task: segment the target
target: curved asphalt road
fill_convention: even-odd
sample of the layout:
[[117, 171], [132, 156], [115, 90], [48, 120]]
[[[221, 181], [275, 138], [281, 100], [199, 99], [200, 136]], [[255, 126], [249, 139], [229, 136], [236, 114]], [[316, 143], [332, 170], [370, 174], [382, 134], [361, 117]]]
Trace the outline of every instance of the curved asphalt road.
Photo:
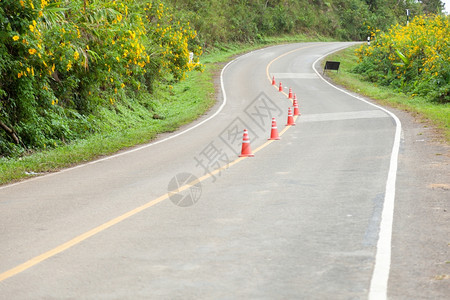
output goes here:
[[[289, 299], [365, 299], [370, 294], [384, 296], [382, 275], [380, 287], [370, 288], [376, 261], [377, 243], [392, 153], [398, 127], [394, 119], [386, 112], [337, 90], [321, 80], [311, 65], [324, 54], [349, 45], [349, 43], [306, 43], [272, 47], [247, 54], [230, 63], [223, 72], [224, 92], [216, 108], [192, 125], [189, 131], [163, 137], [158, 142], [72, 169], [0, 188], [0, 299], [140, 299], [224, 299], [243, 298]], [[297, 124], [284, 131], [290, 101], [270, 84], [268, 74], [298, 95], [302, 115], [296, 120]], [[248, 129], [255, 157], [239, 159], [243, 128]], [[268, 143], [272, 116], [276, 118], [281, 140]], [[168, 190], [181, 186], [183, 190], [167, 195]], [[201, 182], [191, 182], [196, 176]]]

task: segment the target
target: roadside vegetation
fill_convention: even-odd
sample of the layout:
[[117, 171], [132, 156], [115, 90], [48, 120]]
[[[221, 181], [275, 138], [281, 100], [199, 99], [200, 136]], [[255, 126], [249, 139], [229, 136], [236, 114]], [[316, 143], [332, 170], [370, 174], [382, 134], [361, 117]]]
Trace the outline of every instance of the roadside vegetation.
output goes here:
[[414, 16], [429, 12], [440, 12], [442, 5], [439, 0], [408, 1], [386, 0], [256, 0], [252, 1], [216, 0], [203, 1], [189, 0], [0, 0], [0, 184], [39, 173], [49, 172], [116, 152], [121, 149], [152, 140], [158, 133], [172, 131], [205, 113], [216, 102], [213, 79], [220, 65], [234, 55], [269, 44], [319, 40], [363, 40], [370, 34], [370, 27], [386, 31], [391, 24], [406, 22], [405, 9], [409, 8]]
[[42, 0], [1, 0], [0, 13], [0, 77], [0, 107], [1, 127], [0, 154], [6, 156], [20, 155], [38, 149], [56, 148], [74, 140], [85, 138], [97, 133], [119, 131], [125, 127], [131, 127], [140, 119], [156, 116], [155, 107], [158, 103], [153, 94], [158, 88], [158, 81], [174, 82], [184, 78], [185, 73], [201, 66], [198, 61], [202, 51], [193, 41], [197, 33], [187, 23], [176, 20], [172, 12], [161, 3], [154, 4], [149, 1], [69, 1], [61, 2]]
[[450, 143], [450, 50], [449, 46], [450, 28], [450, 17], [438, 15], [426, 17], [422, 16], [415, 17], [409, 25], [395, 25], [386, 32], [380, 32], [376, 30], [372, 33], [373, 40], [370, 45], [364, 44], [360, 46], [347, 49], [332, 55], [327, 59], [341, 61], [342, 66], [338, 74], [329, 73], [331, 78], [338, 83], [358, 92], [378, 100], [383, 104], [406, 110], [414, 113], [420, 117], [429, 121], [440, 130], [446, 141]]
[[373, 42], [369, 45], [363, 45], [357, 50], [358, 66], [354, 68], [355, 72], [362, 74], [365, 79], [383, 86], [388, 86], [411, 97], [420, 96], [425, 98], [429, 101], [439, 103], [450, 103], [450, 16], [437, 15], [435, 16], [417, 16], [407, 25], [396, 24], [386, 32], [380, 32], [378, 29], [371, 33]]

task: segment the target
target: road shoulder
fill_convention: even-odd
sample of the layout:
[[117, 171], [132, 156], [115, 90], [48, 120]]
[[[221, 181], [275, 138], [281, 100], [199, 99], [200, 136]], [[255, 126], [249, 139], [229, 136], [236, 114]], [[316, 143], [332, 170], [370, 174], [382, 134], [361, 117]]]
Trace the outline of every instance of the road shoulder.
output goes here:
[[443, 140], [437, 131], [424, 122], [415, 118], [407, 112], [389, 109], [399, 117], [403, 125], [402, 140], [399, 158], [399, 164], [393, 230], [391, 271], [389, 283], [388, 296], [393, 299], [417, 299], [421, 298], [432, 299], [442, 299], [448, 296], [450, 275], [450, 258], [449, 254], [450, 220], [449, 212], [450, 208], [450, 147]]

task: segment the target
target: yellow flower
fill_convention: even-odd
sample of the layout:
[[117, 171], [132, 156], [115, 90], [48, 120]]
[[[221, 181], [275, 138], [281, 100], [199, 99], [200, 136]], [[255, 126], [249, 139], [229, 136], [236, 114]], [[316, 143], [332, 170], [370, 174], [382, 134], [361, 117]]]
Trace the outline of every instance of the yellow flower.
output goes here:
[[30, 55], [34, 55], [37, 51], [36, 49], [32, 48], [28, 50], [28, 51]]
[[74, 54], [74, 58], [75, 62], [77, 59], [78, 61], [79, 55], [78, 51], [75, 51]]
[[14, 37], [13, 35], [13, 40], [15, 41], [19, 40], [19, 36], [15, 35]]

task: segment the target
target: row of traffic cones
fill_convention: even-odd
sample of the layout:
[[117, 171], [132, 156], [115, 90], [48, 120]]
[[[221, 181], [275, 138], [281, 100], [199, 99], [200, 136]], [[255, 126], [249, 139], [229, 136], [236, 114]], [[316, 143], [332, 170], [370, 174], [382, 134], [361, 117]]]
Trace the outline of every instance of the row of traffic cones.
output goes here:
[[[282, 92], [283, 90], [282, 82], [279, 83], [279, 89], [278, 87], [279, 92]], [[272, 85], [275, 86], [276, 86], [276, 83], [275, 78], [273, 75], [272, 81]]]
[[[295, 93], [292, 92], [292, 88], [289, 88], [288, 99], [293, 100], [293, 104], [294, 110], [293, 114], [294, 116], [298, 116], [300, 115], [297, 98]], [[279, 92], [281, 92], [283, 91], [282, 82], [280, 82], [279, 85]], [[275, 78], [273, 75], [272, 81], [272, 85], [276, 87], [276, 83]]]
[[[251, 150], [250, 143], [250, 141], [247, 129], [244, 129], [242, 146], [241, 153], [240, 157], [253, 157], [254, 155]], [[271, 133], [270, 138], [267, 140], [280, 140], [279, 134], [277, 128], [276, 119], [272, 117]], [[296, 125], [293, 117], [294, 115], [290, 107], [289, 106], [288, 111], [288, 117], [286, 126], [291, 126]], [[297, 104], [297, 108], [298, 110], [298, 106]], [[295, 108], [294, 106], [294, 110], [295, 112]]]
[[[293, 100], [293, 112], [290, 106], [288, 109], [288, 115], [287, 122], [286, 126], [291, 126], [296, 125], [294, 120], [294, 116], [298, 116], [300, 115], [298, 103], [297, 99], [296, 94], [292, 92], [292, 88], [289, 88], [288, 98]], [[251, 150], [249, 137], [247, 129], [244, 129], [242, 146], [241, 153], [240, 157], [253, 157], [254, 155]], [[277, 126], [275, 118], [272, 118], [271, 135], [268, 140], [281, 140], [278, 133]], [[280, 81], [279, 86], [279, 92], [283, 91], [282, 83]], [[276, 87], [276, 82], [274, 76], [272, 79], [272, 85]]]
[[[241, 153], [240, 157], [253, 157], [254, 155], [251, 150], [250, 143], [250, 141], [247, 129], [244, 129], [242, 146]], [[277, 128], [277, 126], [275, 118], [272, 118], [271, 133], [270, 138], [267, 140], [280, 140], [280, 137]], [[289, 107], [288, 112], [288, 117], [286, 126], [291, 126], [296, 125], [294, 121], [293, 114], [291, 107]]]
[[[292, 100], [295, 96], [295, 94], [293, 94], [292, 89], [293, 88], [289, 88], [288, 99]], [[280, 80], [279, 85], [278, 89], [280, 93], [281, 91], [282, 93], [283, 89], [282, 83]], [[272, 81], [272, 85], [275, 86], [276, 86], [276, 83], [275, 78], [273, 75]]]

